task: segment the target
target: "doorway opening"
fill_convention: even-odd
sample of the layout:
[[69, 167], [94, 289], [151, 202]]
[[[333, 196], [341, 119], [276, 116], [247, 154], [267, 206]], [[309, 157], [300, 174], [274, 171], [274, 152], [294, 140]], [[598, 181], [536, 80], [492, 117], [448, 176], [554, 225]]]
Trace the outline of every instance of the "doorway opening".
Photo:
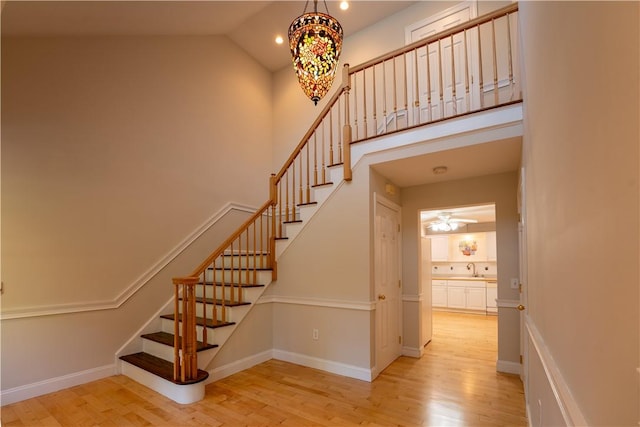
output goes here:
[[[496, 225], [495, 204], [446, 207], [438, 209], [421, 210], [419, 215], [419, 236], [422, 255], [419, 262], [419, 271], [423, 291], [430, 304], [425, 304], [423, 314], [423, 322], [428, 323], [431, 334], [428, 341], [434, 337], [457, 334], [450, 328], [452, 323], [448, 321], [445, 327], [438, 319], [447, 318], [464, 317], [469, 319], [464, 323], [466, 328], [474, 324], [480, 336], [486, 333], [487, 328], [494, 328], [497, 337], [497, 273], [498, 263], [496, 237]], [[460, 331], [459, 336], [468, 336], [469, 331]], [[497, 340], [494, 350], [497, 358]], [[437, 328], [448, 328], [445, 330], [437, 330]]]

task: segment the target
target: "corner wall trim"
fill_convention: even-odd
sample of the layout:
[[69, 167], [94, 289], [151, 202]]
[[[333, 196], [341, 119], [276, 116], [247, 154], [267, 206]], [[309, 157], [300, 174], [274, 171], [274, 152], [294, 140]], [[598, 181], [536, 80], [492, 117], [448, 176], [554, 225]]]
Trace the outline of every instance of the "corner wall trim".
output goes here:
[[95, 368], [45, 380], [5, 390], [0, 393], [1, 406], [7, 405], [67, 388], [108, 377], [115, 374], [115, 365], [106, 365], [104, 366]]
[[374, 379], [372, 370], [342, 363], [286, 351], [274, 349], [273, 352], [273, 358], [279, 360], [313, 368], [340, 375], [365, 381], [370, 382]]
[[233, 210], [246, 212], [252, 214], [256, 212], [256, 208], [231, 202], [229, 202], [202, 224], [181, 242], [133, 282], [114, 299], [98, 301], [87, 301], [70, 304], [59, 304], [47, 306], [40, 306], [3, 310], [0, 314], [0, 320], [7, 320], [23, 318], [104, 310], [117, 309], [136, 293], [150, 280], [164, 268], [198, 238], [228, 213]]
[[525, 325], [527, 333], [530, 339], [542, 365], [549, 384], [566, 425], [571, 426], [588, 425], [584, 416], [581, 411], [548, 348], [546, 345], [542, 336], [529, 316], [525, 314]]

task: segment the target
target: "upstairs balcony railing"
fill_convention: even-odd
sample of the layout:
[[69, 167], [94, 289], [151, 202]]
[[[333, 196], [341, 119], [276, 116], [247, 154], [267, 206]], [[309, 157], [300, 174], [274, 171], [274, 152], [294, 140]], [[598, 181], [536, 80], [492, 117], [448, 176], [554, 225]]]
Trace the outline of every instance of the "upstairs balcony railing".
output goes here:
[[[284, 237], [284, 224], [299, 221], [299, 206], [314, 203], [312, 188], [328, 185], [327, 170], [331, 167], [343, 167], [343, 180], [352, 180], [350, 145], [374, 138], [460, 116], [521, 101], [519, 62], [517, 43], [518, 3], [508, 6], [416, 42], [355, 67], [344, 66], [341, 87], [331, 98], [278, 173], [271, 176], [269, 200], [246, 222], [187, 277], [174, 279], [177, 300], [182, 296], [182, 308], [176, 303], [176, 344], [175, 377], [187, 382], [197, 369], [195, 311], [192, 300], [219, 299], [217, 295], [197, 296], [192, 290], [197, 282], [217, 282], [229, 287], [230, 302], [242, 301], [242, 287], [255, 281], [257, 269], [272, 269], [273, 280], [278, 276], [274, 242]], [[238, 253], [249, 268], [229, 265], [225, 258]], [[224, 303], [219, 314], [214, 311], [212, 323], [225, 320], [226, 313]], [[202, 333], [204, 342], [207, 338], [205, 327]], [[232, 272], [225, 275], [224, 267]]]

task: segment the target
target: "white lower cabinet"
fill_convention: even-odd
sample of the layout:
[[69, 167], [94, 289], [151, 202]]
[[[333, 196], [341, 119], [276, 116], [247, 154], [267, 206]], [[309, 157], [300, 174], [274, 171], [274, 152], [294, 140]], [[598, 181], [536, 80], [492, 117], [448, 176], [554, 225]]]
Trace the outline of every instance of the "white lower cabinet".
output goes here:
[[463, 310], [469, 310], [486, 312], [487, 304], [486, 283], [483, 281], [470, 281], [452, 280], [446, 281], [446, 286], [442, 286], [441, 281], [434, 280], [432, 286], [433, 294], [433, 305], [439, 307]]
[[475, 310], [486, 311], [486, 291], [484, 287], [467, 287], [466, 292], [466, 308], [471, 310]]
[[447, 286], [448, 308], [457, 308], [462, 309], [466, 308], [466, 286], [453, 285], [450, 281]]
[[448, 302], [447, 293], [447, 281], [443, 280], [432, 280], [432, 306], [437, 307], [447, 307]]

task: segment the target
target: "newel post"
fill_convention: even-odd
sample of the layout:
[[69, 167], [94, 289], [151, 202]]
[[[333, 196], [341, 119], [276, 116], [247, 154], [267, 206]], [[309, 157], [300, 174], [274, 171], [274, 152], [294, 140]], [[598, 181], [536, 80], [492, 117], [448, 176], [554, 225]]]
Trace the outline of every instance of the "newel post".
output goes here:
[[174, 380], [184, 382], [197, 378], [197, 346], [195, 286], [199, 281], [199, 277], [182, 277], [173, 279], [173, 283], [175, 287], [174, 328]]
[[349, 95], [351, 84], [351, 79], [349, 71], [349, 64], [345, 64], [343, 68], [343, 74], [342, 79], [343, 89], [345, 93], [345, 119], [343, 129], [343, 167], [344, 171], [343, 173], [345, 181], [352, 181], [351, 156], [351, 151], [350, 146], [352, 138], [352, 130], [350, 124], [350, 118]]

